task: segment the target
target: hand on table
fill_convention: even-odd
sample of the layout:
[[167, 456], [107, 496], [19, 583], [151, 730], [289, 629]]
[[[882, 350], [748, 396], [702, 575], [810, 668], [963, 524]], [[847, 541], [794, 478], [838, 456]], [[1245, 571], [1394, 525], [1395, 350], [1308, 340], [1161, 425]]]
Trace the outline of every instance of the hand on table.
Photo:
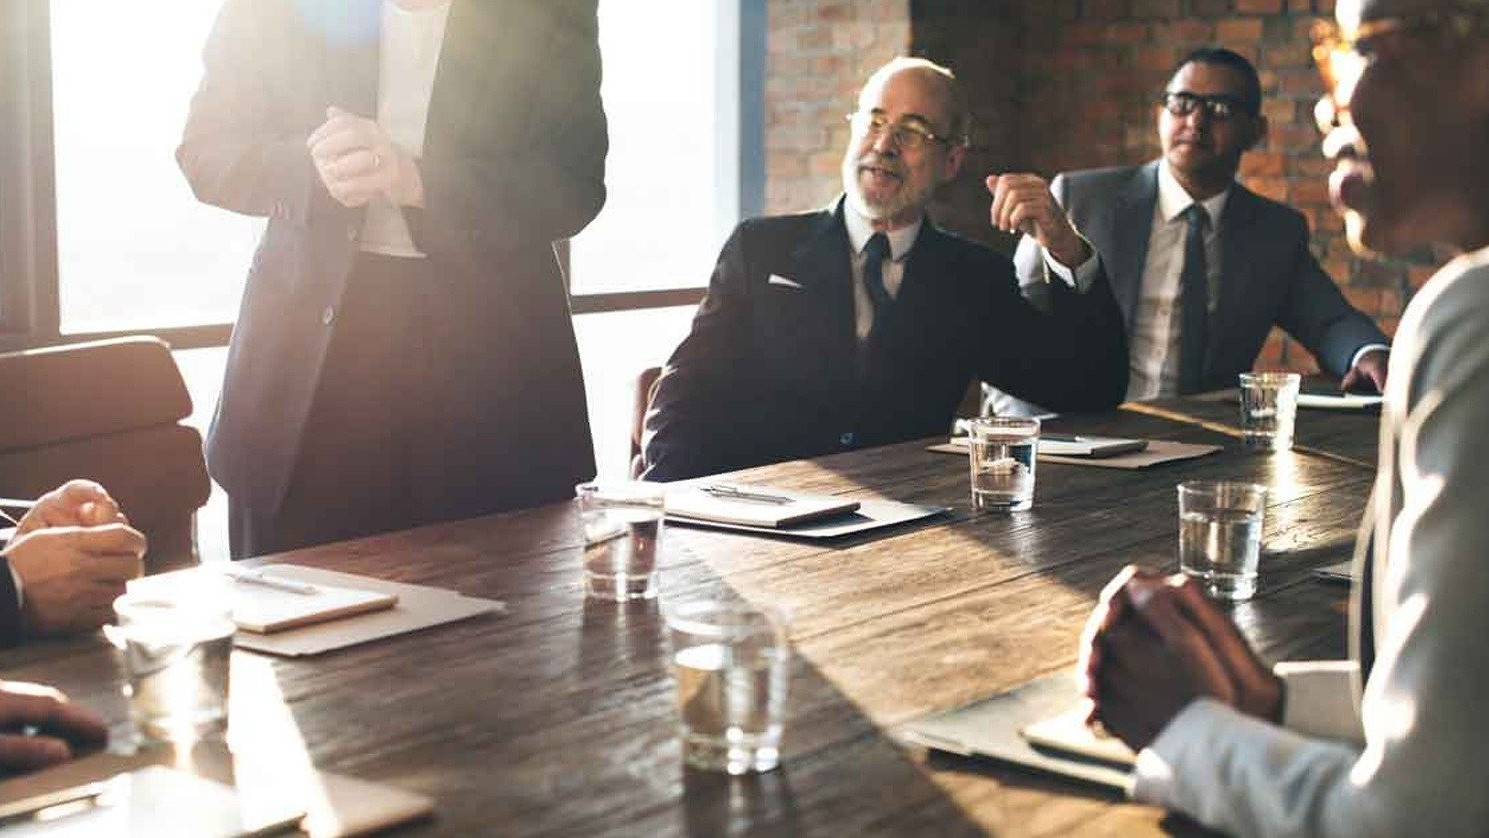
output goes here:
[[1071, 269], [1077, 268], [1093, 254], [1090, 247], [1074, 228], [1064, 210], [1054, 198], [1046, 181], [1035, 174], [989, 175], [985, 180], [986, 187], [993, 197], [990, 213], [990, 222], [995, 228], [1009, 233], [1020, 231], [1031, 236], [1057, 261]]
[[1363, 353], [1341, 381], [1341, 389], [1347, 392], [1384, 393], [1387, 377], [1389, 352], [1378, 349]]
[[96, 526], [65, 526], [36, 529], [13, 540], [2, 553], [22, 582], [22, 618], [29, 633], [41, 636], [76, 633], [97, 628], [112, 619], [112, 601], [125, 591], [125, 582], [140, 575], [147, 541], [141, 533], [120, 521]]
[[386, 196], [395, 206], [422, 206], [423, 196], [422, 182], [417, 162], [408, 154], [395, 146], [380, 125], [374, 120], [349, 113], [333, 106], [327, 109], [327, 120], [311, 133], [306, 143], [321, 181], [336, 201], [348, 207], [361, 207], [378, 195]]
[[68, 760], [80, 749], [101, 746], [107, 742], [108, 731], [102, 719], [87, 709], [72, 703], [58, 690], [42, 685], [12, 681], [0, 681], [0, 772], [19, 772], [32, 770]]
[[1128, 566], [1105, 588], [1083, 634], [1079, 668], [1087, 696], [1092, 702], [1091, 716], [1135, 750], [1148, 746], [1172, 718], [1197, 696], [1206, 696], [1263, 719], [1278, 721], [1282, 704], [1282, 683], [1256, 655], [1232, 621], [1204, 596], [1198, 585], [1184, 576], [1165, 576]]

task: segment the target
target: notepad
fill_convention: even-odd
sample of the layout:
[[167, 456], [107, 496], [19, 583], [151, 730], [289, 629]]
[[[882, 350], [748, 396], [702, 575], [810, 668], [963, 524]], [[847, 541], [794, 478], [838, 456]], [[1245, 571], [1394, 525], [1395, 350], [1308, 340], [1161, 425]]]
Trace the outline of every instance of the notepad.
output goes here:
[[[240, 581], [232, 583], [231, 611], [233, 620], [240, 629], [266, 634], [395, 607], [399, 597], [392, 593], [318, 584], [299, 583], [307, 593]], [[254, 569], [269, 579], [290, 578], [276, 576], [276, 566], [270, 565]]]
[[1127, 745], [1111, 734], [1096, 731], [1086, 724], [1086, 711], [1084, 707], [1077, 707], [1069, 711], [1031, 723], [1022, 728], [1021, 735], [1034, 746], [1049, 749], [1074, 756], [1098, 760], [1123, 767], [1131, 767], [1135, 761], [1135, 755]]
[[665, 513], [667, 518], [771, 528], [789, 527], [852, 513], [860, 507], [859, 501], [835, 496], [785, 492], [771, 488], [731, 483], [710, 483], [687, 486], [670, 491], [665, 496]]
[[1085, 435], [1067, 435], [1041, 434], [1038, 443], [1038, 451], [1043, 454], [1058, 456], [1101, 458], [1142, 451], [1148, 447], [1148, 441], [1144, 439], [1121, 438]]

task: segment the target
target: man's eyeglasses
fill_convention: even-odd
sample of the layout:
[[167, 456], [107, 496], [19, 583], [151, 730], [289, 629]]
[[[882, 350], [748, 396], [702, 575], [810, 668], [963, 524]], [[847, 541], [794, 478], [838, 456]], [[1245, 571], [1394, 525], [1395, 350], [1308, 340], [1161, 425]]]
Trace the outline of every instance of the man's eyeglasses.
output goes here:
[[1347, 34], [1334, 21], [1320, 20], [1314, 24], [1310, 33], [1313, 44], [1312, 54], [1328, 91], [1336, 99], [1350, 88], [1368, 63], [1376, 54], [1381, 37], [1423, 31], [1436, 31], [1462, 37], [1489, 24], [1489, 15], [1460, 12], [1431, 12], [1405, 17], [1382, 17], [1361, 22]]
[[874, 137], [881, 136], [887, 132], [901, 150], [917, 151], [935, 143], [951, 144], [952, 140], [947, 137], [936, 134], [920, 122], [908, 121], [893, 123], [882, 113], [868, 112], [857, 112], [846, 116], [855, 132]]
[[1242, 113], [1251, 114], [1252, 111], [1241, 98], [1228, 95], [1204, 95], [1185, 92], [1166, 92], [1159, 103], [1172, 115], [1178, 117], [1186, 117], [1202, 109], [1205, 115], [1214, 121], [1227, 121]]

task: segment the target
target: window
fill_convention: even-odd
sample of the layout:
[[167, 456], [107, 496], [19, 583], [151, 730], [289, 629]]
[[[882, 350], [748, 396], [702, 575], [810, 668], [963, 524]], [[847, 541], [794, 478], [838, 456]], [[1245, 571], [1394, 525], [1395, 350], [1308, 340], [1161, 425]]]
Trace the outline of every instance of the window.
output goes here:
[[[705, 286], [717, 250], [739, 217], [739, 0], [603, 0], [598, 5], [604, 75], [602, 90], [609, 126], [610, 150], [607, 159], [607, 203], [599, 217], [571, 243], [572, 291], [577, 295]], [[658, 42], [658, 20], [666, 20], [665, 49]]]
[[203, 205], [195, 199], [173, 159], [190, 101], [201, 73], [201, 52], [219, 5], [201, 0], [153, 0], [150, 4], [50, 0], [50, 26], [60, 330], [65, 334], [225, 323], [233, 320], [250, 258], [265, 222]]

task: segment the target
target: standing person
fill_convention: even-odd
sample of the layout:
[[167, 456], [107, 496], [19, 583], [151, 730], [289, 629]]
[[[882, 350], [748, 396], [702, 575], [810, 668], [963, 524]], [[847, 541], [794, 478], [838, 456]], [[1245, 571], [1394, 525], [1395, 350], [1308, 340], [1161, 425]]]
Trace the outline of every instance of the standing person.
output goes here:
[[595, 472], [580, 367], [564, 282], [551, 243], [579, 233], [603, 205], [606, 122], [600, 103], [596, 0], [370, 0], [330, 4], [293, 0], [227, 0], [205, 50], [205, 69], [176, 157], [200, 200], [269, 220], [255, 257], [231, 343], [223, 391], [206, 447], [210, 471], [229, 494], [233, 556], [245, 556], [558, 500]]
[[1324, 149], [1338, 164], [1329, 184], [1355, 247], [1395, 254], [1432, 242], [1460, 251], [1411, 301], [1398, 331], [1384, 402], [1378, 472], [1357, 555], [1351, 661], [1280, 665], [1274, 673], [1261, 664], [1233, 623], [1191, 583], [1128, 570], [1109, 586], [1089, 626], [1083, 661], [1096, 718], [1138, 752], [1135, 797], [1188, 813], [1211, 826], [1236, 835], [1484, 835], [1489, 828], [1489, 774], [1481, 751], [1488, 740], [1489, 634], [1489, 523], [1481, 504], [1489, 485], [1489, 291], [1489, 31], [1487, 0], [1338, 0], [1339, 31], [1321, 31], [1317, 52], [1332, 94], [1317, 111], [1330, 129]]
[[[1342, 379], [1346, 388], [1377, 392], [1385, 386], [1388, 340], [1370, 318], [1350, 305], [1310, 251], [1308, 223], [1298, 211], [1249, 191], [1236, 180], [1242, 156], [1264, 139], [1268, 128], [1256, 69], [1245, 57], [1225, 48], [1207, 47], [1192, 51], [1178, 62], [1157, 101], [1155, 127], [1163, 154], [1145, 165], [1068, 172], [1057, 176], [1049, 186], [1076, 226], [1093, 244], [1096, 255], [1072, 271], [1053, 259], [1032, 237], [1021, 240], [1015, 259], [1025, 291], [1038, 303], [1051, 274], [1073, 283], [1100, 272], [1108, 279], [1121, 308], [1129, 342], [1130, 370], [1127, 399], [1142, 400], [1237, 386], [1237, 374], [1251, 369], [1272, 327], [1280, 326], [1314, 355], [1323, 369]], [[1002, 398], [995, 403], [1004, 412], [1041, 412]]]
[[[1009, 258], [938, 228], [925, 214], [933, 191], [958, 174], [966, 152], [966, 112], [952, 72], [922, 58], [897, 58], [872, 74], [861, 91], [842, 165], [843, 196], [826, 210], [745, 221], [726, 243], [689, 335], [670, 357], [658, 384], [644, 439], [648, 479], [669, 480], [946, 433], [968, 383], [978, 377], [1025, 396], [1073, 410], [1109, 408], [1117, 404], [1125, 387], [1125, 348], [1118, 311], [1104, 280], [1080, 291], [1055, 287], [1051, 314], [1040, 314], [1019, 293]], [[1003, 228], [1028, 226], [1034, 236], [1074, 262], [1085, 256], [1085, 246], [1047, 192], [1012, 191], [1023, 175], [990, 178], [991, 222]]]

